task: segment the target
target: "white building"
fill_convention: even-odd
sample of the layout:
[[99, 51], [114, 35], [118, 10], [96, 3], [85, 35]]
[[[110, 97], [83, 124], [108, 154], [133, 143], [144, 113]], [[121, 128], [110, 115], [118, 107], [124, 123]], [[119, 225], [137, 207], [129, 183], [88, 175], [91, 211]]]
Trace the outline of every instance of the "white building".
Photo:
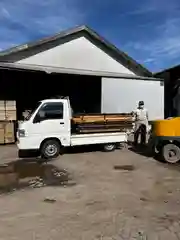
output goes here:
[[[160, 79], [156, 79], [152, 77], [152, 73], [121, 51], [101, 37], [91, 29], [86, 26], [82, 26], [70, 30], [64, 31], [54, 36], [36, 42], [23, 45], [1, 52], [0, 57], [1, 78], [4, 85], [0, 90], [0, 94], [1, 98], [15, 98], [20, 112], [26, 108], [30, 108], [32, 103], [43, 98], [51, 97], [55, 94], [60, 95], [69, 95], [72, 103], [76, 111], [98, 112], [100, 111], [105, 113], [130, 112], [135, 108], [138, 101], [143, 100], [150, 113], [150, 119], [161, 118], [164, 116], [164, 88]], [[11, 93], [8, 92], [11, 87]]]

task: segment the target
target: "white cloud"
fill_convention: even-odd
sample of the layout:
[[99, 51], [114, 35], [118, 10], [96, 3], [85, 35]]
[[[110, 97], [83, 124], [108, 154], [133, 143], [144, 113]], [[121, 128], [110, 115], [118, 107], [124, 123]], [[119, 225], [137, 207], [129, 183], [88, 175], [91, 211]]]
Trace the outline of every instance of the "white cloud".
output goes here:
[[6, 18], [9, 18], [10, 16], [10, 14], [6, 8], [2, 7], [1, 12], [2, 16]]
[[148, 58], [143, 62], [146, 63], [151, 63], [155, 61], [155, 59], [153, 58]]
[[75, 1], [71, 0], [38, 0], [40, 1], [32, 0], [0, 0], [0, 37], [1, 35], [0, 44], [0, 48], [5, 49], [10, 47], [15, 44], [17, 45], [40, 38], [46, 36], [52, 35], [62, 30], [69, 28], [74, 27], [75, 23], [79, 25], [83, 20], [84, 15], [79, 10], [75, 5]]
[[125, 12], [124, 15], [143, 15], [153, 13], [151, 14], [156, 14], [162, 13], [164, 14], [169, 13], [173, 11], [173, 12], [177, 12], [179, 15], [178, 0], [170, 0], [172, 1], [166, 0], [144, 0], [142, 1], [140, 0], [139, 3], [135, 9]]
[[[153, 62], [153, 58], [154, 59], [154, 63], [158, 63], [158, 64], [166, 59], [166, 60], [170, 61], [174, 60], [178, 58], [180, 59], [180, 32], [179, 28], [180, 24], [180, 18], [176, 18], [178, 19], [172, 19], [168, 20], [163, 24], [161, 26], [157, 26], [156, 28], [156, 32], [155, 36], [152, 36], [152, 38], [148, 40], [143, 40], [129, 44], [129, 47], [134, 49], [138, 51], [144, 52], [144, 53], [147, 57], [147, 59], [143, 62]], [[151, 59], [151, 61], [148, 60]]]
[[[150, 26], [147, 22], [147, 30], [152, 34], [150, 35], [141, 37], [138, 41], [131, 41], [127, 44], [126, 48], [135, 53], [136, 54], [141, 55], [141, 62], [145, 64], [148, 67], [158, 70], [173, 64], [179, 60], [180, 62], [180, 26], [179, 5], [176, 0], [166, 1], [161, 0], [157, 1], [152, 0], [147, 3], [144, 8], [140, 9], [145, 12], [144, 13], [148, 11], [152, 11], [152, 16], [151, 20], [154, 23]], [[138, 11], [133, 14], [142, 14], [142, 12]], [[142, 27], [145, 28], [146, 24]]]

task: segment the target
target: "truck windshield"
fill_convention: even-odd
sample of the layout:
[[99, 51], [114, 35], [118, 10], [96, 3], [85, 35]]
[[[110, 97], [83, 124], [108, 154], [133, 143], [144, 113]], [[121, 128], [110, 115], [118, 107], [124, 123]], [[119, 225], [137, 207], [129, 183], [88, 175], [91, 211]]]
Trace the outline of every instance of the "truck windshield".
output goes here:
[[28, 113], [30, 114], [27, 115], [27, 117], [25, 117], [25, 121], [28, 121], [34, 113], [39, 106], [41, 105], [41, 101], [39, 101], [36, 105], [34, 109]]

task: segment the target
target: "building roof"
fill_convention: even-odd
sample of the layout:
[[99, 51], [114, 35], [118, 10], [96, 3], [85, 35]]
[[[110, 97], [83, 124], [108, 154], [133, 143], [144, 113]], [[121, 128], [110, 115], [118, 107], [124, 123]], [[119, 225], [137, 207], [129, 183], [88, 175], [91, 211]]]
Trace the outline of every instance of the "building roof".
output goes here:
[[163, 79], [159, 78], [143, 76], [140, 76], [132, 74], [127, 74], [99, 71], [95, 71], [80, 69], [67, 68], [59, 67], [55, 67], [39, 65], [31, 64], [14, 63], [4, 62], [0, 62], [0, 69], [3, 70], [3, 69], [8, 70], [27, 71], [35, 71], [44, 72], [48, 74], [56, 73], [82, 75], [87, 76], [85, 75], [92, 76], [97, 76], [107, 78], [117, 79], [116, 78], [140, 80], [155, 81], [163, 81]]
[[172, 73], [173, 74], [177, 72], [180, 73], [180, 65], [176, 65], [176, 66], [171, 67], [167, 69], [165, 69], [159, 72], [154, 73], [153, 76], [156, 77], [160, 77], [160, 78], [169, 73]]
[[13, 63], [22, 59], [27, 58], [36, 54], [42, 52], [59, 45], [77, 38], [81, 36], [85, 36], [94, 44], [100, 48], [121, 64], [138, 75], [142, 76], [151, 77], [152, 73], [143, 66], [130, 57], [125, 53], [117, 48], [106, 40], [93, 30], [87, 26], [83, 26], [75, 27], [75, 28], [63, 31], [53, 36], [45, 38], [44, 39], [14, 47], [4, 51], [0, 52], [0, 62], [9, 62]]

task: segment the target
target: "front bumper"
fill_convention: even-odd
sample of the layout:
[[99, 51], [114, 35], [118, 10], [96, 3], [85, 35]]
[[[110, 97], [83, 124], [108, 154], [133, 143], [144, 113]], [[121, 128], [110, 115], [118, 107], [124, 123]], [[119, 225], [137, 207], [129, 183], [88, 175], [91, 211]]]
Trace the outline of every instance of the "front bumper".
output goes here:
[[35, 150], [40, 148], [40, 144], [42, 140], [41, 138], [31, 137], [18, 137], [17, 141], [17, 145], [18, 149], [23, 150], [30, 149]]
[[17, 140], [18, 156], [19, 158], [23, 158], [38, 157], [40, 154], [39, 148], [31, 145], [29, 143], [33, 142], [32, 141], [30, 142], [28, 138], [19, 138], [18, 136]]

